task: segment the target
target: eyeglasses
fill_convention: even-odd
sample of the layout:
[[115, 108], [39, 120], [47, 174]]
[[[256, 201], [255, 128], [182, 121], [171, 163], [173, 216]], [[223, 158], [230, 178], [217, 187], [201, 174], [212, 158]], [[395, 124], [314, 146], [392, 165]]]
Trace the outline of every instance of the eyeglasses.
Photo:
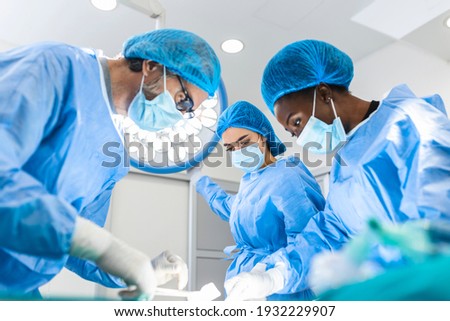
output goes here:
[[177, 110], [181, 111], [185, 111], [188, 116], [188, 118], [192, 118], [194, 117], [194, 113], [192, 109], [194, 107], [194, 103], [192, 99], [189, 95], [180, 77], [177, 74], [177, 77], [180, 83], [182, 90], [184, 94], [185, 98], [176, 103], [176, 106]]
[[228, 152], [232, 152], [239, 149], [243, 149], [249, 146], [254, 144], [258, 144], [260, 140], [260, 136], [257, 137], [259, 138], [255, 141], [254, 141], [247, 136], [249, 135], [245, 135], [241, 137], [235, 142], [223, 145], [226, 147], [226, 151]]

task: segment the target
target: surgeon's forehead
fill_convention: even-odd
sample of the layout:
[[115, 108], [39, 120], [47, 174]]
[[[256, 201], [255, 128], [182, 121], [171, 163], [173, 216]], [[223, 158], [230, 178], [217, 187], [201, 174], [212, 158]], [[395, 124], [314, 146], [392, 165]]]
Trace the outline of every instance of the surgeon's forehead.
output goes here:
[[247, 129], [242, 128], [230, 127], [222, 134], [222, 139], [225, 144], [227, 144], [232, 143], [237, 141], [244, 136], [253, 137], [256, 133]]
[[289, 99], [284, 99], [284, 97], [277, 100], [277, 101], [274, 105], [274, 116], [278, 119], [286, 118], [285, 117], [286, 115], [296, 110], [295, 105], [293, 102], [289, 103]]
[[300, 92], [295, 92], [284, 96], [277, 100], [274, 105], [274, 113], [276, 117], [278, 114], [283, 115], [302, 110], [305, 106], [305, 104], [310, 104], [310, 99], [306, 91], [298, 91]]
[[283, 109], [280, 105], [279, 103], [275, 103], [274, 106], [274, 114], [276, 118], [283, 113]]

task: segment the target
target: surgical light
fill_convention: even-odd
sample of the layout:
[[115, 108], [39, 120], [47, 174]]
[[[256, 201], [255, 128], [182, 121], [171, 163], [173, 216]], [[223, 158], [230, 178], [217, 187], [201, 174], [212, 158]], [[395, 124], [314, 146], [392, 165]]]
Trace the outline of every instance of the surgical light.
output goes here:
[[132, 162], [133, 166], [145, 171], [162, 174], [168, 173], [172, 173], [186, 169], [196, 162], [200, 161], [208, 154], [218, 141], [217, 135], [215, 134], [218, 118], [222, 111], [227, 106], [225, 90], [222, 83], [219, 88], [213, 96], [203, 102], [193, 113], [194, 117], [190, 119], [182, 119], [171, 128], [166, 128], [156, 132], [152, 132], [141, 129], [128, 117], [120, 115], [114, 115], [114, 120], [117, 126], [122, 129], [126, 138], [125, 144]]
[[[128, 117], [116, 114], [112, 116], [116, 126], [124, 135], [124, 142], [127, 155], [126, 159], [132, 166], [147, 172], [161, 174], [174, 173], [189, 169], [199, 163], [213, 151], [220, 138], [215, 134], [219, 116], [228, 105], [226, 91], [222, 80], [214, 95], [200, 105], [192, 114], [192, 118], [185, 117], [173, 126], [156, 132], [152, 132], [141, 129]], [[156, 20], [155, 30], [165, 26], [165, 10], [158, 0], [116, 0], [114, 6], [119, 3], [145, 14]], [[108, 10], [99, 7], [100, 3], [109, 1], [91, 0], [93, 5], [103, 10]], [[109, 10], [113, 10], [113, 6], [109, 6]], [[239, 52], [244, 47], [242, 43]]]

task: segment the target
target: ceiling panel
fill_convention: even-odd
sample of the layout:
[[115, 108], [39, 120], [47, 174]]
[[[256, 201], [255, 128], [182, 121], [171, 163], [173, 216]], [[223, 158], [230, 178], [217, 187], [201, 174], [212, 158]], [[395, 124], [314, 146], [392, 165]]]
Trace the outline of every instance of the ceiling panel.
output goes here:
[[450, 63], [450, 29], [444, 25], [446, 19], [450, 17], [450, 9], [448, 11], [440, 15], [435, 19], [427, 23], [405, 37], [404, 40], [409, 42], [413, 44], [418, 47], [430, 52], [444, 60]]
[[[223, 76], [231, 102], [241, 99], [247, 99], [260, 106], [263, 104], [259, 90], [261, 77], [266, 63], [276, 52], [289, 43], [306, 38], [315, 38], [330, 42], [345, 51], [356, 61], [394, 42], [394, 39], [351, 20], [353, 16], [371, 4], [374, 0], [177, 0], [159, 0], [166, 10], [166, 27], [185, 29], [196, 33], [203, 37], [214, 47], [222, 63]], [[89, 0], [43, 0], [39, 1], [19, 0], [1, 0], [0, 5], [0, 38], [5, 42], [19, 45], [44, 40], [61, 41], [76, 45], [103, 49], [106, 54], [112, 56], [119, 52], [125, 39], [134, 34], [152, 30], [156, 22], [144, 14], [120, 4], [115, 10], [108, 12], [99, 11], [92, 6]], [[409, 35], [404, 39], [447, 60], [450, 56], [449, 29], [445, 30], [436, 18]], [[245, 49], [241, 54], [234, 55], [223, 53], [220, 49], [221, 42], [229, 38], [238, 38], [245, 42]]]

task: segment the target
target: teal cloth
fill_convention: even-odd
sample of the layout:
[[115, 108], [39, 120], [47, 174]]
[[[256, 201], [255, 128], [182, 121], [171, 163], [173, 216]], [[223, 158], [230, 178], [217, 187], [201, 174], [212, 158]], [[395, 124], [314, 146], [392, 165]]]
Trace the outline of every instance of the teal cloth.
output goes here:
[[383, 274], [366, 281], [345, 286], [338, 289], [328, 291], [319, 297], [318, 300], [325, 301], [433, 301], [450, 300], [450, 255], [442, 255], [431, 257], [421, 263], [401, 267], [389, 270]]

